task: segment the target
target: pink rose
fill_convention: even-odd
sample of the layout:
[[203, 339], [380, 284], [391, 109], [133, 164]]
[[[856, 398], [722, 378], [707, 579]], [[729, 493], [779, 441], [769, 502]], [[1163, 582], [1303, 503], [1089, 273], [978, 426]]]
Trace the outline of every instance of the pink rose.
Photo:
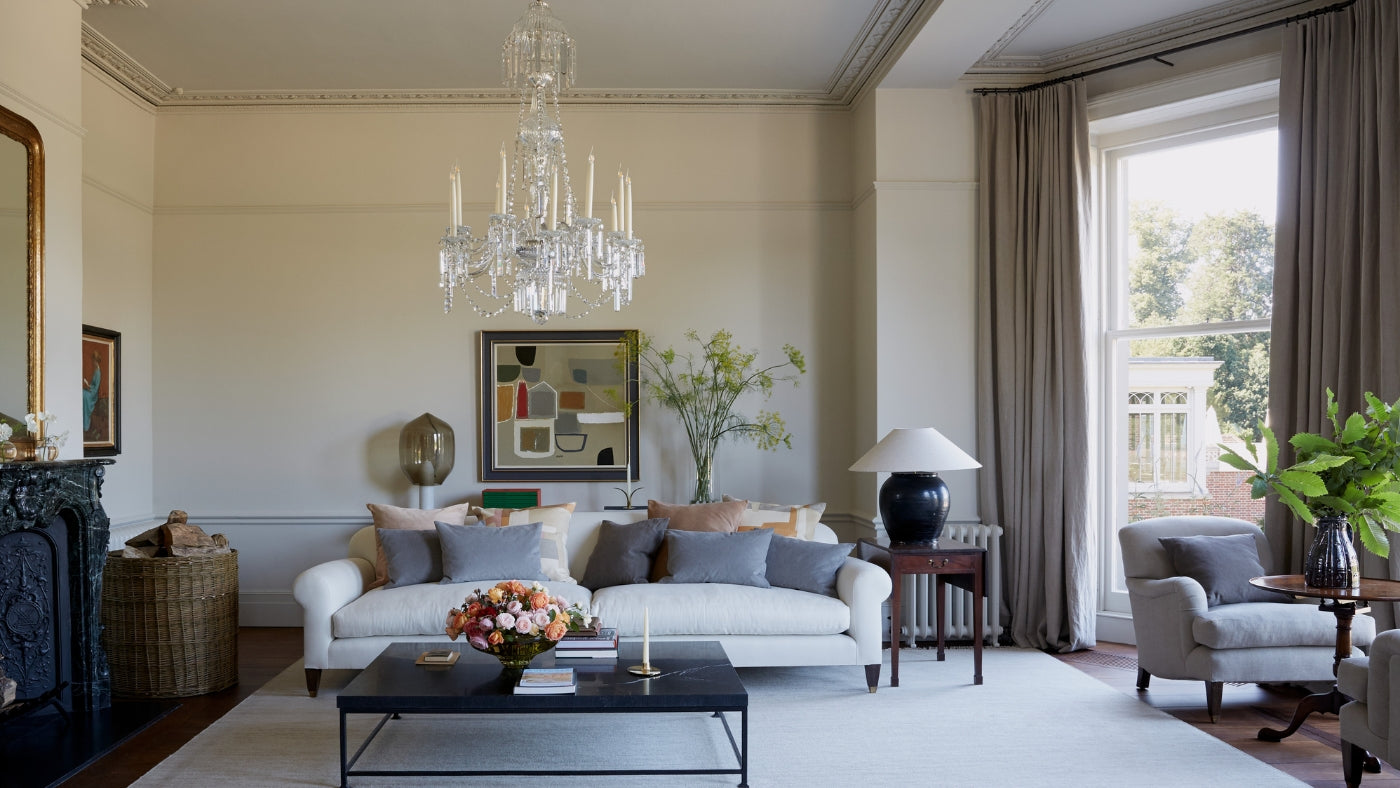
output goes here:
[[498, 614], [495, 622], [498, 628], [503, 629], [510, 629], [516, 625], [516, 620], [515, 616], [507, 612]]
[[482, 650], [486, 650], [489, 646], [486, 637], [479, 635], [474, 635], [469, 638], [469, 642], [473, 647]]
[[488, 631], [494, 628], [495, 624], [491, 617], [482, 617], [478, 622], [481, 629], [485, 631]]
[[535, 625], [533, 620], [527, 616], [521, 616], [515, 623], [515, 628], [518, 633], [523, 634], [529, 634]]
[[543, 627], [547, 626], [550, 622], [550, 615], [547, 611], [541, 610], [537, 610], [533, 615], [533, 621], [536, 626]]

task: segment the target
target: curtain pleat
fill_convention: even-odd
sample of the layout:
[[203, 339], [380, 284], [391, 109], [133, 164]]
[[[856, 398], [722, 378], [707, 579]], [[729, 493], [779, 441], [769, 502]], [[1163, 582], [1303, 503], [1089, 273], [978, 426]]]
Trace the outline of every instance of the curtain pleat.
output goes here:
[[992, 94], [979, 98], [978, 450], [983, 469], [978, 479], [982, 518], [1003, 525], [1008, 629], [1017, 645], [1065, 651], [1093, 646], [1097, 569], [1093, 560], [1095, 536], [1087, 519], [1087, 393], [1081, 255], [1087, 236], [1089, 165], [1086, 103], [1082, 82], [1070, 82], [1022, 94]]
[[[1280, 85], [1279, 184], [1270, 385], [1271, 425], [1282, 440], [1298, 431], [1323, 432], [1327, 387], [1335, 391], [1343, 413], [1364, 409], [1363, 392], [1370, 391], [1392, 403], [1400, 394], [1400, 191], [1400, 17], [1395, 0], [1359, 0], [1352, 7], [1297, 23], [1285, 32]], [[1271, 500], [1266, 513], [1266, 526], [1278, 565], [1299, 572], [1313, 531]], [[1368, 554], [1363, 557], [1363, 575], [1395, 578], [1389, 563]], [[1376, 615], [1383, 628], [1395, 627], [1394, 610], [1377, 605]], [[1282, 460], [1291, 463], [1291, 452], [1285, 445]]]

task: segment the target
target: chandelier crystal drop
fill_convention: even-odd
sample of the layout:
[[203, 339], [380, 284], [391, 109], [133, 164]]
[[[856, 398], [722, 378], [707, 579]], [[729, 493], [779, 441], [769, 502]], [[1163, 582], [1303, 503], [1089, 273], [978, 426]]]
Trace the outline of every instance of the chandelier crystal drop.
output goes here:
[[502, 63], [505, 86], [520, 91], [518, 131], [512, 157], [502, 144], [495, 202], [484, 237], [463, 225], [460, 170], [451, 169], [451, 223], [440, 242], [440, 265], [445, 313], [453, 309], [455, 292], [460, 292], [479, 314], [490, 317], [512, 309], [540, 324], [555, 316], [578, 318], [609, 302], [615, 311], [632, 301], [633, 280], [645, 273], [644, 244], [633, 233], [631, 175], [619, 165], [609, 225], [594, 216], [594, 154], [590, 151], [583, 203], [576, 203], [571, 185], [558, 102], [560, 92], [572, 86], [576, 69], [574, 41], [543, 0], [534, 0], [504, 42]]

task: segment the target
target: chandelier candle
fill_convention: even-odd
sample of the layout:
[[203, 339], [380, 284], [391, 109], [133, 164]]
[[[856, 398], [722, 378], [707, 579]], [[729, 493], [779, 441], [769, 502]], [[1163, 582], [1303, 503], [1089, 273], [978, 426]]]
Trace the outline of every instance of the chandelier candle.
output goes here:
[[533, 0], [502, 46], [504, 85], [519, 92], [519, 116], [513, 156], [502, 145], [494, 212], [489, 215], [485, 232], [478, 235], [462, 223], [460, 171], [453, 166], [451, 225], [440, 241], [440, 264], [445, 313], [452, 310], [455, 295], [463, 295], [478, 314], [490, 317], [511, 309], [541, 324], [556, 316], [579, 318], [607, 302], [617, 311], [632, 300], [633, 280], [645, 274], [644, 244], [637, 238], [631, 220], [630, 177], [620, 165], [612, 226], [607, 231], [593, 213], [595, 155], [590, 150], [584, 209], [580, 211], [572, 191], [559, 106], [560, 93], [572, 87], [577, 70], [574, 41], [543, 0]]

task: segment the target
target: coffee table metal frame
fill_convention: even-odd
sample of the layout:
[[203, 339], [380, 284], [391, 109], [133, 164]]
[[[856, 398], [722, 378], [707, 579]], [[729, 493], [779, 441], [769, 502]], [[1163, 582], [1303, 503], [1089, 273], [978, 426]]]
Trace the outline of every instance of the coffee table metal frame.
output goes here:
[[[424, 681], [422, 692], [413, 686], [412, 671], [451, 671], [461, 668], [464, 678], [470, 672], [476, 680], [500, 668], [493, 658], [476, 653], [467, 645], [454, 646], [463, 653], [454, 666], [413, 666], [416, 656], [431, 648], [443, 648], [443, 643], [402, 643], [390, 645], [337, 698], [340, 720], [340, 786], [348, 788], [350, 777], [407, 777], [538, 776], [739, 775], [739, 788], [747, 788], [748, 754], [748, 698], [719, 643], [711, 641], [652, 643], [652, 664], [663, 669], [660, 677], [643, 679], [628, 674], [625, 667], [640, 660], [640, 644], [623, 643], [617, 660], [599, 662], [561, 660], [558, 667], [587, 667], [589, 675], [605, 681], [580, 685], [606, 691], [569, 694], [514, 695], [505, 676], [493, 691], [450, 694], [429, 689], [433, 683]], [[386, 724], [406, 714], [674, 713], [678, 712], [707, 712], [720, 720], [735, 756], [738, 768], [688, 769], [671, 768], [570, 770], [413, 770], [357, 769], [353, 768]], [[658, 688], [668, 677], [694, 673], [698, 669], [728, 669], [739, 692], [630, 694], [607, 692], [607, 688], [653, 682]], [[348, 755], [347, 718], [349, 714], [381, 714], [381, 719], [353, 755]], [[375, 689], [381, 672], [396, 671], [398, 680], [409, 679], [408, 691], [355, 694], [359, 683]], [[740, 713], [740, 735], [737, 741], [724, 712]], [[553, 654], [545, 654], [531, 664], [536, 667], [554, 667]]]

